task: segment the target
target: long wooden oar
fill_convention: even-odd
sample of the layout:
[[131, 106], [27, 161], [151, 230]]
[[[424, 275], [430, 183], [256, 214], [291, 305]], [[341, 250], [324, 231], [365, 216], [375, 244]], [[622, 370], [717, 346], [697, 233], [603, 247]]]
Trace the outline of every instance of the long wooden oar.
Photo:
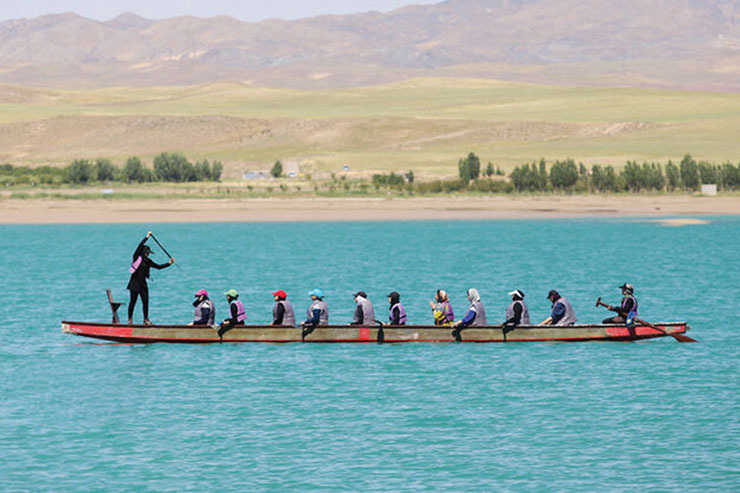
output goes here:
[[[159, 247], [160, 247], [167, 256], [171, 259], [174, 258], [169, 253], [157, 239], [153, 233], [152, 232], [151, 236]], [[179, 265], [175, 263], [176, 266], [179, 270]]]
[[[645, 325], [666, 335], [668, 335], [674, 338], [678, 341], [684, 343], [694, 343], [698, 342], [698, 341], [686, 335], [669, 333], [665, 330], [656, 326], [651, 323], [635, 317], [634, 321], [642, 325]], [[596, 307], [601, 306], [611, 309], [610, 305], [602, 302], [600, 296], [596, 302]]]
[[664, 334], [669, 335], [673, 337], [678, 341], [684, 343], [694, 343], [698, 342], [698, 341], [688, 336], [681, 334], [677, 334], [669, 333], [663, 329], [652, 324], [648, 322], [635, 317], [634, 320], [639, 323], [647, 326]]

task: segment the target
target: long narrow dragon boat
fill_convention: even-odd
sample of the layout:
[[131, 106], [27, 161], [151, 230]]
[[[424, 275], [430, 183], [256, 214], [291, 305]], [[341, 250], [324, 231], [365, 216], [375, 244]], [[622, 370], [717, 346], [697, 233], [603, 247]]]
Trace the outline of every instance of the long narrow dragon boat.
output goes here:
[[505, 333], [502, 326], [482, 326], [466, 328], [458, 332], [447, 326], [424, 326], [416, 325], [394, 326], [318, 326], [312, 330], [295, 327], [260, 325], [236, 326], [219, 337], [218, 326], [163, 325], [127, 325], [111, 323], [99, 323], [62, 321], [62, 331], [69, 334], [123, 343], [185, 343], [196, 344], [219, 343], [349, 343], [474, 342], [481, 343], [504, 342], [531, 342], [554, 341], [569, 342], [592, 341], [634, 341], [671, 336], [679, 340], [690, 328], [686, 322], [655, 323], [650, 326], [640, 325], [631, 328], [623, 325], [592, 324], [567, 326], [519, 326]]

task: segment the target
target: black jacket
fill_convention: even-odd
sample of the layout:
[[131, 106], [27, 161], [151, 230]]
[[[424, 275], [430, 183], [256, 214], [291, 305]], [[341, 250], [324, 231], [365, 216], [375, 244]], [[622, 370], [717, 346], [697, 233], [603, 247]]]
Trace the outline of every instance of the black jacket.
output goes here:
[[[128, 290], [140, 292], [148, 290], [147, 282], [146, 279], [150, 277], [150, 268], [163, 269], [169, 266], [171, 264], [157, 264], [147, 257], [142, 257], [142, 261], [141, 263], [134, 273], [132, 273], [127, 287]], [[132, 262], [135, 262], [138, 257], [142, 256], [143, 248], [147, 238], [144, 238], [139, 244], [133, 255]]]

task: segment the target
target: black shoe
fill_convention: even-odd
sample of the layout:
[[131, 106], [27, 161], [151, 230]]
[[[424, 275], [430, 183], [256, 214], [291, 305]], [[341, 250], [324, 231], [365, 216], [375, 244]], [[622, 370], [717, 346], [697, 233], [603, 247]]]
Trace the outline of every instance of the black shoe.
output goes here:
[[453, 330], [451, 334], [453, 338], [454, 338], [456, 342], [462, 342], [461, 335], [462, 328], [458, 327]]
[[302, 328], [302, 340], [305, 340], [306, 336], [310, 335], [314, 330], [316, 328], [312, 326], [307, 326]]

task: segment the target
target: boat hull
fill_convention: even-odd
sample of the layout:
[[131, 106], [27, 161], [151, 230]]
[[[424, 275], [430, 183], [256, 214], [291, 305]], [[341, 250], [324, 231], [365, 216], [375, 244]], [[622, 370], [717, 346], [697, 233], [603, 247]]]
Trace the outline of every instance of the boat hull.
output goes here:
[[569, 342], [592, 341], [632, 341], [684, 334], [691, 328], [684, 322], [659, 323], [654, 325], [666, 332], [645, 326], [629, 327], [617, 325], [579, 325], [563, 327], [551, 326], [521, 326], [505, 334], [500, 326], [471, 327], [463, 330], [456, 339], [451, 327], [441, 326], [388, 326], [384, 327], [342, 326], [319, 326], [309, 334], [304, 334], [301, 328], [273, 326], [237, 326], [219, 337], [217, 328], [205, 326], [155, 325], [129, 325], [62, 321], [62, 332], [92, 338], [125, 343], [188, 343], [192, 344], [257, 342], [262, 343], [350, 343], [473, 342], [482, 343], [505, 342], [539, 342], [552, 341]]

